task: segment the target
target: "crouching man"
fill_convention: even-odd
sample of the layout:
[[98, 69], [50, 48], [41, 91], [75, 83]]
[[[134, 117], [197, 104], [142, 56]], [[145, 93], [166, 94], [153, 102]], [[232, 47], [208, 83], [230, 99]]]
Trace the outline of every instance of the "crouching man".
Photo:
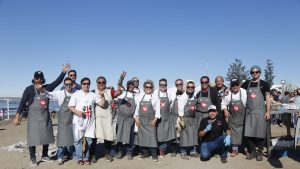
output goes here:
[[[230, 143], [231, 132], [226, 121], [222, 118], [217, 117], [218, 113], [216, 109], [216, 106], [212, 105], [208, 107], [208, 109], [209, 117], [207, 117], [201, 120], [200, 126], [198, 132], [201, 139], [201, 155], [200, 159], [203, 161], [208, 161], [213, 154], [213, 153], [218, 152], [220, 153], [222, 163], [226, 163], [227, 161], [227, 155]], [[227, 135], [223, 135], [223, 132], [227, 133], [225, 134]]]

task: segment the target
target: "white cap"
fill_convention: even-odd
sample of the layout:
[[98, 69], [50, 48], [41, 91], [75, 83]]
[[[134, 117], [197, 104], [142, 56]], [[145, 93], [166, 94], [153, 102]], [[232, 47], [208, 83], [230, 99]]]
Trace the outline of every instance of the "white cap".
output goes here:
[[215, 105], [211, 105], [208, 107], [208, 111], [211, 110], [216, 110], [216, 106]]

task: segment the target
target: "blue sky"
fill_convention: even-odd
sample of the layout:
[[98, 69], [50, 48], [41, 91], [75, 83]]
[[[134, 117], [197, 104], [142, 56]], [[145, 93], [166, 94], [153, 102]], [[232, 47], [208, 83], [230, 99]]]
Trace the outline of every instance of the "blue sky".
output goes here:
[[[0, 0], [0, 43], [1, 71], [0, 96], [21, 96], [26, 86], [30, 85], [33, 74], [37, 69], [44, 72], [47, 82], [54, 80], [59, 74], [61, 70], [61, 65], [68, 62], [78, 71], [78, 79], [87, 76], [94, 82], [97, 76], [102, 75], [107, 77], [109, 85], [115, 85], [122, 70], [128, 71], [126, 80], [134, 76], [140, 77], [141, 81], [151, 79], [156, 82], [163, 77], [167, 78], [172, 87], [176, 78], [193, 79], [199, 84], [199, 78], [204, 75], [208, 75], [213, 79], [218, 75], [226, 75], [229, 65], [237, 58], [242, 60], [248, 70], [254, 64], [260, 65], [264, 69], [268, 57], [274, 63], [275, 83], [279, 84], [282, 79], [293, 84], [300, 84], [298, 72], [300, 60], [300, 0], [255, 0], [247, 1], [235, 0], [211, 1], [189, 0], [99, 0], [80, 1], [74, 0]], [[96, 88], [94, 83], [91, 88]]]

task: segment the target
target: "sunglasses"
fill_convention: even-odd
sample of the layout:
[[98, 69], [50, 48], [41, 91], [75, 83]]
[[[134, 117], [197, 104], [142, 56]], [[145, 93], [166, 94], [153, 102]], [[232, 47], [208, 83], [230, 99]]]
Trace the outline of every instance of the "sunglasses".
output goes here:
[[261, 72], [257, 71], [251, 71], [250, 74], [259, 74]]
[[133, 82], [139, 82], [139, 80], [133, 80]]
[[82, 85], [90, 85], [90, 83], [82, 83]]
[[201, 82], [201, 84], [208, 84], [210, 82], [206, 81], [205, 82]]
[[106, 84], [106, 82], [100, 81], [96, 83], [100, 84]]
[[158, 86], [163, 86], [161, 87], [166, 86], [167, 86], [167, 84], [161, 84]]
[[63, 85], [70, 87], [74, 84], [71, 83], [66, 83]]
[[239, 84], [232, 84], [231, 87], [239, 86]]
[[180, 83], [178, 84], [174, 84], [177, 86], [182, 86], [184, 84]]
[[207, 111], [209, 112], [216, 112], [218, 110], [214, 109], [210, 109], [210, 110]]
[[194, 89], [196, 87], [192, 86], [187, 86], [188, 89]]
[[68, 76], [72, 77], [76, 76], [76, 74], [71, 74]]
[[144, 88], [148, 89], [152, 89], [154, 87], [150, 86], [147, 86]]

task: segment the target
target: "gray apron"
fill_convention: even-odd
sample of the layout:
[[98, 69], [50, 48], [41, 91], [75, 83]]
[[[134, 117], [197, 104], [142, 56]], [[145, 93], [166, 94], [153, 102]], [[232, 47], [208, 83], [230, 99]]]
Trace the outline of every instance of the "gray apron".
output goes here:
[[141, 124], [138, 130], [138, 145], [144, 147], [149, 147], [156, 148], [158, 147], [157, 138], [157, 127], [151, 127], [150, 124], [153, 119], [154, 121], [155, 115], [155, 111], [152, 105], [152, 104], [151, 100], [147, 101], [143, 101], [145, 94], [143, 96], [139, 106], [139, 118], [141, 122]]
[[232, 133], [231, 136], [231, 144], [237, 145], [241, 145], [243, 133], [243, 129], [245, 114], [245, 107], [241, 99], [241, 91], [239, 91], [240, 96], [239, 100], [232, 100], [232, 92], [231, 95], [231, 100], [229, 105], [229, 109], [230, 115], [228, 119], [229, 128], [230, 128]]
[[247, 93], [246, 113], [245, 122], [245, 136], [249, 137], [266, 138], [266, 131], [267, 123], [265, 119], [264, 115], [266, 111], [264, 99], [263, 95], [260, 88], [260, 80], [258, 83], [257, 87], [250, 87], [250, 85], [251, 81], [250, 81], [248, 86]]
[[196, 117], [195, 116], [197, 130], [199, 129], [200, 125], [202, 119], [207, 117], [209, 116], [208, 113], [208, 108], [211, 104], [212, 105], [210, 94], [210, 89], [208, 89], [208, 97], [203, 97], [202, 95], [202, 91], [200, 91], [200, 94], [198, 98], [197, 97], [197, 102], [196, 106], [197, 110]]
[[[178, 111], [178, 100], [177, 95], [173, 102], [172, 109], [171, 114], [172, 112], [171, 116], [173, 120], [173, 125], [175, 126], [171, 126], [175, 128], [175, 127], [177, 123], [177, 120], [179, 116]], [[176, 130], [174, 130], [175, 134], [176, 137]]]
[[64, 90], [65, 95], [63, 103], [61, 105], [60, 110], [58, 116], [58, 127], [57, 142], [57, 146], [59, 147], [72, 146], [74, 142], [73, 130], [73, 126], [72, 122], [73, 118], [73, 113], [71, 112], [70, 111], [68, 107], [69, 101], [71, 96], [67, 96], [66, 93], [66, 91]]
[[135, 103], [134, 98], [131, 98], [127, 97], [127, 90], [124, 98], [122, 99], [121, 104], [118, 105], [117, 112], [117, 133], [116, 138], [117, 142], [121, 142], [126, 144], [130, 144], [130, 141], [131, 135], [133, 131], [131, 130], [134, 124], [134, 120], [133, 116], [135, 111], [136, 106]]
[[49, 112], [48, 108], [49, 106], [49, 98], [45, 95], [38, 94], [38, 93], [35, 87], [35, 91], [36, 95], [35, 95], [33, 103], [30, 105], [29, 110], [27, 128], [27, 146], [45, 145], [49, 144], [54, 143], [54, 138], [53, 134], [52, 123]]
[[184, 108], [184, 115], [183, 120], [184, 118], [185, 127], [182, 131], [180, 135], [180, 147], [190, 147], [198, 144], [198, 129], [196, 129], [195, 115], [196, 111], [196, 101], [195, 99], [193, 100], [188, 99], [188, 100]]
[[159, 95], [160, 91], [158, 91], [158, 95], [160, 100], [160, 108], [161, 118], [159, 121], [157, 128], [157, 132], [158, 142], [163, 142], [172, 140], [176, 138], [175, 132], [175, 128], [173, 123], [173, 119], [171, 115], [170, 104], [169, 98], [168, 97], [166, 92], [166, 97], [160, 97]]

